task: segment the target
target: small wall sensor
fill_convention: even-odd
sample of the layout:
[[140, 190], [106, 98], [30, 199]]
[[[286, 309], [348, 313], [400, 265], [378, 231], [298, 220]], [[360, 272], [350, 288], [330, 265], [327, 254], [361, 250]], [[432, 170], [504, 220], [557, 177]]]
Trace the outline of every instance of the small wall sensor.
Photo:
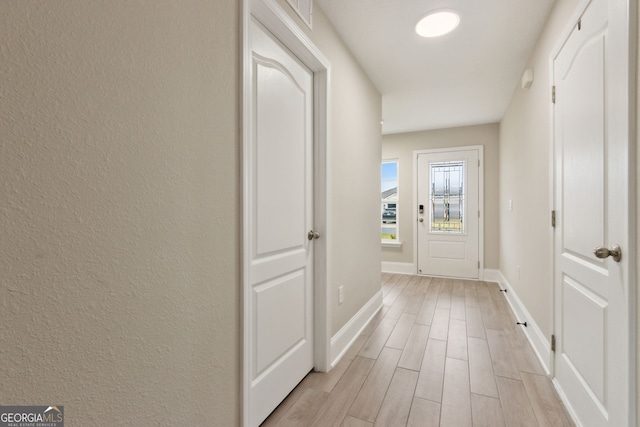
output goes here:
[[523, 89], [527, 89], [530, 88], [533, 82], [533, 68], [529, 68], [524, 71], [522, 78], [521, 85]]

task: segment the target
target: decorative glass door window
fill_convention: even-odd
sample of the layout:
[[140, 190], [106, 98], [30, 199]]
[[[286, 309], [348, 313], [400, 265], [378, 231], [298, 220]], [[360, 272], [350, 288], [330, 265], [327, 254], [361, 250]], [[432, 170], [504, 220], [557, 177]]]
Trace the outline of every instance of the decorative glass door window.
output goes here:
[[465, 206], [465, 191], [464, 187], [466, 163], [465, 161], [456, 161], [452, 162], [446, 162], [430, 163], [430, 193], [429, 197], [431, 206], [430, 211], [430, 232], [443, 232], [457, 234], [463, 234], [465, 231], [465, 222], [464, 218]]

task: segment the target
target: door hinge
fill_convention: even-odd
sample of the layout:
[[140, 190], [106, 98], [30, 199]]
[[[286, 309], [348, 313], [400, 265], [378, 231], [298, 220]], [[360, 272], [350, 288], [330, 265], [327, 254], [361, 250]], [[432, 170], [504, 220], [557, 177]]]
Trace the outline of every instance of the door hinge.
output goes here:
[[480, 215], [480, 211], [478, 211], [478, 218], [480, 218], [481, 214]]
[[556, 212], [557, 211], [553, 210], [551, 212], [551, 225], [554, 229], [556, 226]]
[[556, 339], [554, 334], [552, 334], [551, 337], [551, 351], [554, 352], [556, 351]]
[[556, 102], [556, 87], [554, 84], [552, 87], [552, 93], [551, 95], [552, 99], [552, 103], [555, 104]]

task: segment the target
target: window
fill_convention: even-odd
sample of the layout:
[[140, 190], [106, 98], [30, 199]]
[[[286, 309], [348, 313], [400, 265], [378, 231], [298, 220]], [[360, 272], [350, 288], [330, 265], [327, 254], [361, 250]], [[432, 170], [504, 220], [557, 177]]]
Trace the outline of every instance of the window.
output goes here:
[[382, 162], [381, 167], [381, 239], [383, 243], [386, 242], [390, 243], [399, 241], [398, 232], [398, 160], [387, 160]]
[[460, 234], [464, 234], [464, 220], [463, 216], [465, 199], [464, 188], [465, 161], [458, 161], [454, 162], [448, 162], [430, 163], [430, 180], [431, 184], [430, 193], [431, 210], [430, 221], [430, 232], [442, 232]]

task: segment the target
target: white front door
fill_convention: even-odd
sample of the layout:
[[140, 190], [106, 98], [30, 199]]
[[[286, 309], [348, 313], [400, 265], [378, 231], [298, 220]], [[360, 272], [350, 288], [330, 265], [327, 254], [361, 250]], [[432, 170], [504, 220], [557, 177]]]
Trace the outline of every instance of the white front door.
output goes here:
[[475, 279], [480, 278], [480, 204], [479, 189], [481, 179], [480, 168], [481, 147], [470, 149], [458, 149], [445, 151], [435, 150], [416, 152], [417, 182], [416, 208], [417, 228], [417, 264], [418, 274]]
[[[629, 182], [629, 134], [618, 121], [619, 116], [628, 115], [628, 82], [621, 92], [619, 85], [628, 75], [628, 67], [618, 65], [625, 62], [624, 55], [617, 51], [616, 43], [627, 44], [615, 32], [611, 18], [611, 8], [617, 0], [591, 0], [553, 60], [553, 77], [556, 95], [554, 110], [554, 142], [556, 230], [554, 235], [555, 325], [556, 342], [555, 377], [571, 411], [583, 426], [630, 426], [632, 391], [630, 338], [632, 317], [629, 284]], [[601, 247], [601, 257], [616, 245], [621, 245], [621, 259], [597, 257], [593, 249]]]
[[248, 197], [245, 211], [248, 216], [246, 246], [244, 250], [248, 252], [246, 311], [247, 349], [250, 359], [248, 388], [249, 426], [258, 426], [313, 367], [313, 241], [307, 237], [313, 225], [313, 73], [253, 19], [250, 26], [251, 72], [251, 133], [245, 184]]

